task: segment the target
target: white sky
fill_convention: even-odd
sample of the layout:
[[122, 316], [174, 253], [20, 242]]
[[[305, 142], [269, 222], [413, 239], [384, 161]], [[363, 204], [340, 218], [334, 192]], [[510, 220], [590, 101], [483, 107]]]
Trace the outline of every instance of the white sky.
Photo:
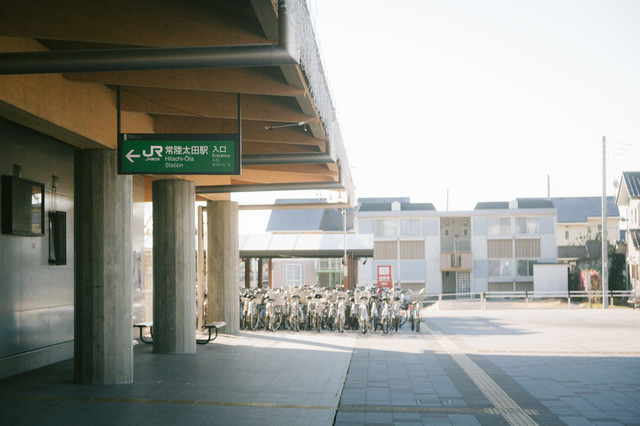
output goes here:
[[625, 170], [640, 170], [640, 0], [309, 0], [321, 51], [358, 197], [410, 196], [413, 202], [433, 202], [438, 210], [445, 210], [449, 189], [449, 210], [471, 210], [478, 201], [506, 201], [520, 197], [544, 197], [547, 193], [547, 174], [551, 178], [551, 196], [598, 196], [602, 194], [602, 137], [608, 138], [607, 173], [608, 195], [614, 195], [613, 181]]

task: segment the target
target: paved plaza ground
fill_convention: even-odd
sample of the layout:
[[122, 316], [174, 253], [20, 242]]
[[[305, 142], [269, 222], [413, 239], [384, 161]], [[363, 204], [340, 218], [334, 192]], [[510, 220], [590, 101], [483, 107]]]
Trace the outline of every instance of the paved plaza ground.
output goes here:
[[17, 425], [218, 425], [335, 425], [384, 424], [472, 425], [529, 424], [609, 425], [640, 424], [640, 312], [627, 309], [595, 310], [577, 309], [441, 310], [427, 309], [420, 334], [409, 331], [407, 324], [398, 334], [344, 332], [244, 332], [238, 335], [222, 335], [213, 343], [198, 347], [195, 355], [153, 355], [150, 344], [134, 346], [134, 383], [130, 385], [86, 386], [72, 384], [72, 360], [0, 381], [0, 424]]

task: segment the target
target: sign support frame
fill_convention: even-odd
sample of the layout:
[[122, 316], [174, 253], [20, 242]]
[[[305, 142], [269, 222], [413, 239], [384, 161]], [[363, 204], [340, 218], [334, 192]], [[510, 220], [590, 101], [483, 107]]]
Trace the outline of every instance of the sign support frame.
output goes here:
[[[242, 167], [242, 129], [241, 94], [237, 94], [237, 133], [211, 134], [185, 133], [187, 134], [155, 133], [123, 134], [121, 127], [121, 92], [119, 84], [116, 88], [117, 121], [118, 174], [167, 175], [240, 175]], [[132, 148], [132, 141], [139, 141], [141, 146]], [[130, 151], [125, 155], [126, 150]]]

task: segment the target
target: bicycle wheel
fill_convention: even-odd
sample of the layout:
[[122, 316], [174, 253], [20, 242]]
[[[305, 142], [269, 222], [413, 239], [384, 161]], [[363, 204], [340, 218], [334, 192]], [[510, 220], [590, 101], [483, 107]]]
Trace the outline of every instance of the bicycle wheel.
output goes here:
[[359, 323], [359, 327], [362, 334], [366, 334], [368, 326], [367, 321], [362, 318], [361, 318]]
[[265, 314], [264, 321], [264, 327], [266, 331], [270, 331], [271, 327], [271, 315], [267, 314]]
[[343, 333], [344, 331], [345, 320], [344, 315], [340, 315], [338, 319], [338, 332]]
[[279, 330], [281, 326], [282, 322], [282, 314], [277, 312], [276, 313], [274, 316], [273, 330]]
[[258, 312], [253, 312], [255, 313], [251, 313], [250, 318], [251, 324], [250, 322], [251, 328], [253, 331], [257, 330], [259, 323], [259, 316]]
[[420, 332], [420, 327], [421, 319], [419, 318], [417, 318], [415, 322], [416, 322], [416, 327], [415, 325], [416, 332]]
[[388, 319], [383, 319], [381, 325], [382, 330], [385, 335], [389, 333], [390, 326], [389, 323]]

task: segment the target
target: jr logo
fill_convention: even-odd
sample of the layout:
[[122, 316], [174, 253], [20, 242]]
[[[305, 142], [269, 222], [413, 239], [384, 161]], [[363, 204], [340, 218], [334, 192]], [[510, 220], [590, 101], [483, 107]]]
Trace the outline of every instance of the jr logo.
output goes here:
[[161, 146], [154, 145], [150, 146], [150, 153], [145, 150], [142, 151], [143, 156], [146, 157], [153, 157], [156, 153], [158, 157], [162, 157], [162, 155], [163, 147]]

